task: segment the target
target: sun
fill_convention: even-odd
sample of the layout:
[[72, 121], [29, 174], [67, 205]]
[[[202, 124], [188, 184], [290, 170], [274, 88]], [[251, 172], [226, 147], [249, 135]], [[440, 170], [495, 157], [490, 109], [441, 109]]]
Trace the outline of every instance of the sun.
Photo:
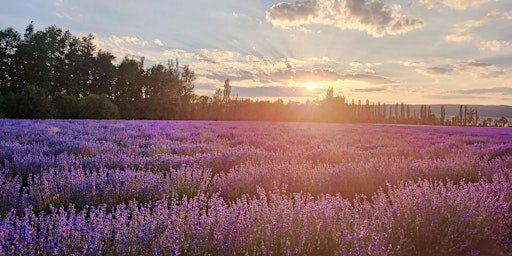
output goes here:
[[318, 87], [318, 84], [314, 82], [308, 82], [310, 83], [305, 83], [304, 85], [308, 90], [312, 90]]

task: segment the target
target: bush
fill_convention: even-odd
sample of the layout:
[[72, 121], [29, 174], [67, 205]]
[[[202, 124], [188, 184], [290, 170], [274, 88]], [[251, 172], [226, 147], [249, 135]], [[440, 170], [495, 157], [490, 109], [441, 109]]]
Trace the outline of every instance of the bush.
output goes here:
[[92, 94], [80, 100], [78, 104], [79, 113], [78, 117], [86, 119], [114, 119], [119, 118], [119, 111], [117, 105], [111, 102], [107, 96], [103, 95]]
[[3, 100], [2, 105], [3, 112], [8, 118], [13, 118], [41, 119], [52, 118], [54, 111], [51, 100], [47, 91], [43, 88], [31, 85], [29, 85], [22, 90], [17, 94], [10, 92], [6, 94]]
[[55, 109], [56, 113], [55, 114], [55, 118], [64, 119], [68, 119], [77, 118], [79, 113], [78, 102], [78, 98], [74, 96], [72, 96], [65, 94], [57, 94], [53, 99], [53, 105]]

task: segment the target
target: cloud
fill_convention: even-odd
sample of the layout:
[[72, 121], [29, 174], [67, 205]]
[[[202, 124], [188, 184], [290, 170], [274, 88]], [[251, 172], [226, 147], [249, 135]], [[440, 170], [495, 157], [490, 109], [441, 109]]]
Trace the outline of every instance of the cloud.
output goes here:
[[484, 88], [470, 89], [462, 90], [450, 91], [447, 93], [464, 94], [479, 94], [477, 95], [484, 94], [497, 94], [508, 95], [512, 95], [512, 87], [493, 87], [489, 88]]
[[387, 78], [381, 76], [369, 74], [346, 74], [340, 76], [340, 80], [345, 80], [360, 81], [372, 84], [395, 84], [398, 83]]
[[443, 67], [432, 67], [420, 68], [416, 69], [417, 72], [426, 76], [437, 78], [451, 74], [467, 76], [472, 77], [477, 79], [492, 78], [501, 76], [505, 74], [502, 68], [495, 65], [484, 63], [477, 62], [473, 61], [468, 61], [466, 62], [462, 62], [451, 65], [445, 68]]
[[335, 81], [340, 79], [340, 75], [333, 70], [323, 69], [315, 69], [311, 70], [299, 69], [294, 69], [290, 68], [288, 69], [283, 69], [270, 73], [268, 78], [272, 81], [287, 84], [291, 81], [301, 83], [305, 83], [313, 81], [318, 82], [330, 82]]
[[156, 38], [153, 42], [157, 45], [160, 46], [164, 46], [163, 42], [161, 40], [157, 39]]
[[492, 78], [500, 76], [505, 74], [503, 70], [499, 67], [491, 64], [475, 62], [476, 61], [469, 61], [462, 63], [458, 63], [454, 65], [454, 70], [460, 73], [471, 76], [475, 78]]
[[94, 44], [100, 49], [106, 50], [110, 52], [115, 56], [116, 56], [117, 60], [121, 60], [125, 57], [132, 57], [139, 58], [144, 56], [145, 60], [156, 62], [157, 58], [144, 52], [144, 48], [150, 44], [148, 41], [142, 40], [136, 37], [112, 35], [105, 37], [94, 34]]
[[314, 97], [326, 91], [324, 89], [316, 88], [311, 90], [304, 87], [300, 87], [276, 86], [252, 87], [240, 87], [232, 86], [232, 95], [238, 94], [241, 97]]
[[216, 64], [229, 62], [234, 60], [235, 58], [239, 57], [239, 54], [231, 51], [214, 49], [213, 50], [207, 49], [200, 49], [199, 52], [199, 58], [205, 61], [212, 63], [216, 63]]
[[275, 26], [284, 28], [298, 26], [315, 22], [315, 18], [321, 17], [321, 11], [319, 1], [312, 0], [314, 1], [299, 1], [293, 4], [283, 2], [273, 5], [270, 9], [266, 11], [266, 19], [271, 22]]
[[285, 28], [294, 27], [305, 28], [303, 27], [312, 24], [320, 24], [333, 26], [343, 30], [347, 29], [363, 31], [375, 37], [381, 37], [387, 35], [393, 35], [404, 34], [416, 29], [423, 27], [423, 22], [419, 19], [411, 19], [406, 17], [402, 12], [400, 5], [385, 5], [381, 0], [313, 0], [309, 1], [298, 1], [294, 3], [283, 2], [273, 5], [270, 9], [266, 11], [266, 18], [273, 26]]
[[486, 25], [495, 21], [502, 20], [512, 20], [512, 13], [494, 11], [489, 13], [483, 18], [479, 20], [468, 20], [461, 24], [457, 24], [453, 25], [453, 33], [446, 36], [445, 39], [446, 41], [457, 42], [465, 42], [474, 40], [477, 37], [476, 30]]
[[399, 63], [406, 67], [424, 67], [426, 65], [425, 62], [419, 61], [410, 60], [406, 60], [404, 61], [399, 61]]
[[452, 34], [447, 35], [445, 38], [446, 41], [457, 42], [464, 42], [473, 40], [475, 37], [475, 29], [480, 27], [487, 23], [488, 22], [487, 18], [482, 20], [469, 20], [462, 24], [457, 24], [453, 26], [454, 28], [454, 33]]
[[393, 84], [397, 83], [393, 81], [381, 76], [370, 74], [351, 73], [349, 74], [340, 74], [335, 71], [331, 69], [323, 69], [301, 70], [285, 69], [287, 70], [279, 70], [270, 74], [269, 79], [275, 82], [279, 82], [285, 84], [289, 83], [289, 81], [292, 81], [301, 83], [305, 83], [313, 81], [318, 82], [332, 82], [344, 80], [365, 82], [372, 84]]
[[431, 78], [436, 78], [447, 75], [450, 73], [452, 73], [453, 69], [451, 68], [433, 67], [429, 67], [425, 68], [422, 68], [416, 69], [417, 72], [426, 76], [433, 77]]
[[369, 87], [371, 88], [366, 88], [352, 89], [353, 92], [375, 92], [386, 91], [387, 89], [387, 87]]
[[512, 42], [506, 41], [490, 40], [492, 41], [485, 41], [480, 43], [480, 49], [484, 50], [495, 51], [500, 51], [504, 48], [512, 45]]
[[494, 0], [418, 0], [419, 4], [428, 8], [431, 9], [435, 7], [444, 6], [454, 9], [461, 10], [463, 10], [470, 7], [474, 7], [485, 3], [493, 1]]
[[136, 37], [128, 36], [124, 36], [120, 37], [115, 35], [113, 35], [109, 38], [117, 44], [122, 44], [124, 43], [131, 44], [144, 47], [149, 45], [149, 42], [140, 39]]

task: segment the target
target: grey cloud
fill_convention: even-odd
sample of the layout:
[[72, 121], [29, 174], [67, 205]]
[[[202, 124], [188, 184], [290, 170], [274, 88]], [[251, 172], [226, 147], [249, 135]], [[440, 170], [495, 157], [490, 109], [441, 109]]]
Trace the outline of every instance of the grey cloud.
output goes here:
[[505, 73], [500, 67], [490, 64], [471, 61], [470, 62], [458, 63], [454, 65], [454, 69], [459, 72], [467, 74], [477, 78], [491, 78], [501, 76], [505, 74]]
[[366, 88], [354, 89], [351, 91], [358, 92], [374, 92], [385, 91], [388, 89], [385, 87], [372, 87], [370, 88]]
[[402, 34], [423, 27], [423, 22], [419, 19], [411, 19], [402, 14], [400, 6], [398, 5], [387, 6], [381, 0], [318, 0], [316, 1], [298, 1], [293, 4], [282, 2], [271, 7], [266, 13], [267, 21], [271, 22], [274, 26], [287, 27], [300, 27], [310, 24], [321, 24], [334, 26], [343, 29], [350, 29], [364, 31], [375, 37], [381, 37], [387, 34], [392, 35]]
[[270, 9], [266, 11], [266, 16], [267, 20], [271, 21], [275, 25], [279, 25], [283, 22], [291, 24], [299, 24], [303, 23], [309, 19], [317, 16], [318, 14], [319, 6], [317, 1], [299, 1], [292, 4], [283, 2], [273, 5]]
[[498, 93], [504, 95], [512, 95], [512, 87], [493, 87], [491, 88], [486, 88], [470, 89], [462, 90], [450, 91], [447, 93], [462, 94], [468, 95], [471, 94], [481, 94], [494, 93]]
[[445, 75], [450, 73], [454, 71], [453, 70], [452, 68], [432, 67], [428, 67], [428, 68], [417, 69], [417, 71], [425, 75], [430, 76], [436, 76]]
[[381, 1], [341, 0], [335, 2], [334, 7], [332, 10], [337, 21], [336, 23], [340, 28], [347, 29], [352, 29], [363, 30], [375, 37], [380, 37], [388, 34], [393, 35], [406, 33], [412, 30], [423, 26], [423, 22], [419, 19], [410, 19], [401, 14], [399, 8], [387, 6]]
[[455, 73], [474, 77], [479, 79], [486, 78], [492, 78], [501, 76], [505, 74], [502, 68], [492, 64], [478, 62], [472, 61], [462, 62], [451, 65], [447, 68], [439, 67], [432, 67], [417, 69], [418, 72], [428, 76], [435, 77], [452, 73]]
[[216, 80], [223, 81], [227, 78], [228, 78], [233, 81], [250, 80], [256, 80], [256, 75], [249, 71], [248, 71], [241, 69], [233, 69], [235, 70], [231, 70], [228, 72], [222, 72], [218, 71], [214, 74], [205, 74], [204, 77], [205, 77]]
[[467, 99], [471, 100], [480, 99], [490, 99], [494, 97], [483, 96], [479, 95], [471, 95], [453, 94], [436, 94], [434, 95], [427, 95], [423, 96], [426, 98], [433, 99]]

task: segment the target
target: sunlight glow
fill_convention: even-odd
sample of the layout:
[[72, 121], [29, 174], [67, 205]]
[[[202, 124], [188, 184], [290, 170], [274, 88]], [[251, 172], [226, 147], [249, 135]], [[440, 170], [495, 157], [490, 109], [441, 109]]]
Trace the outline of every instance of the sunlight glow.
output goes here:
[[305, 83], [304, 85], [308, 90], [312, 90], [318, 87], [318, 84], [313, 82], [308, 82], [310, 83]]

